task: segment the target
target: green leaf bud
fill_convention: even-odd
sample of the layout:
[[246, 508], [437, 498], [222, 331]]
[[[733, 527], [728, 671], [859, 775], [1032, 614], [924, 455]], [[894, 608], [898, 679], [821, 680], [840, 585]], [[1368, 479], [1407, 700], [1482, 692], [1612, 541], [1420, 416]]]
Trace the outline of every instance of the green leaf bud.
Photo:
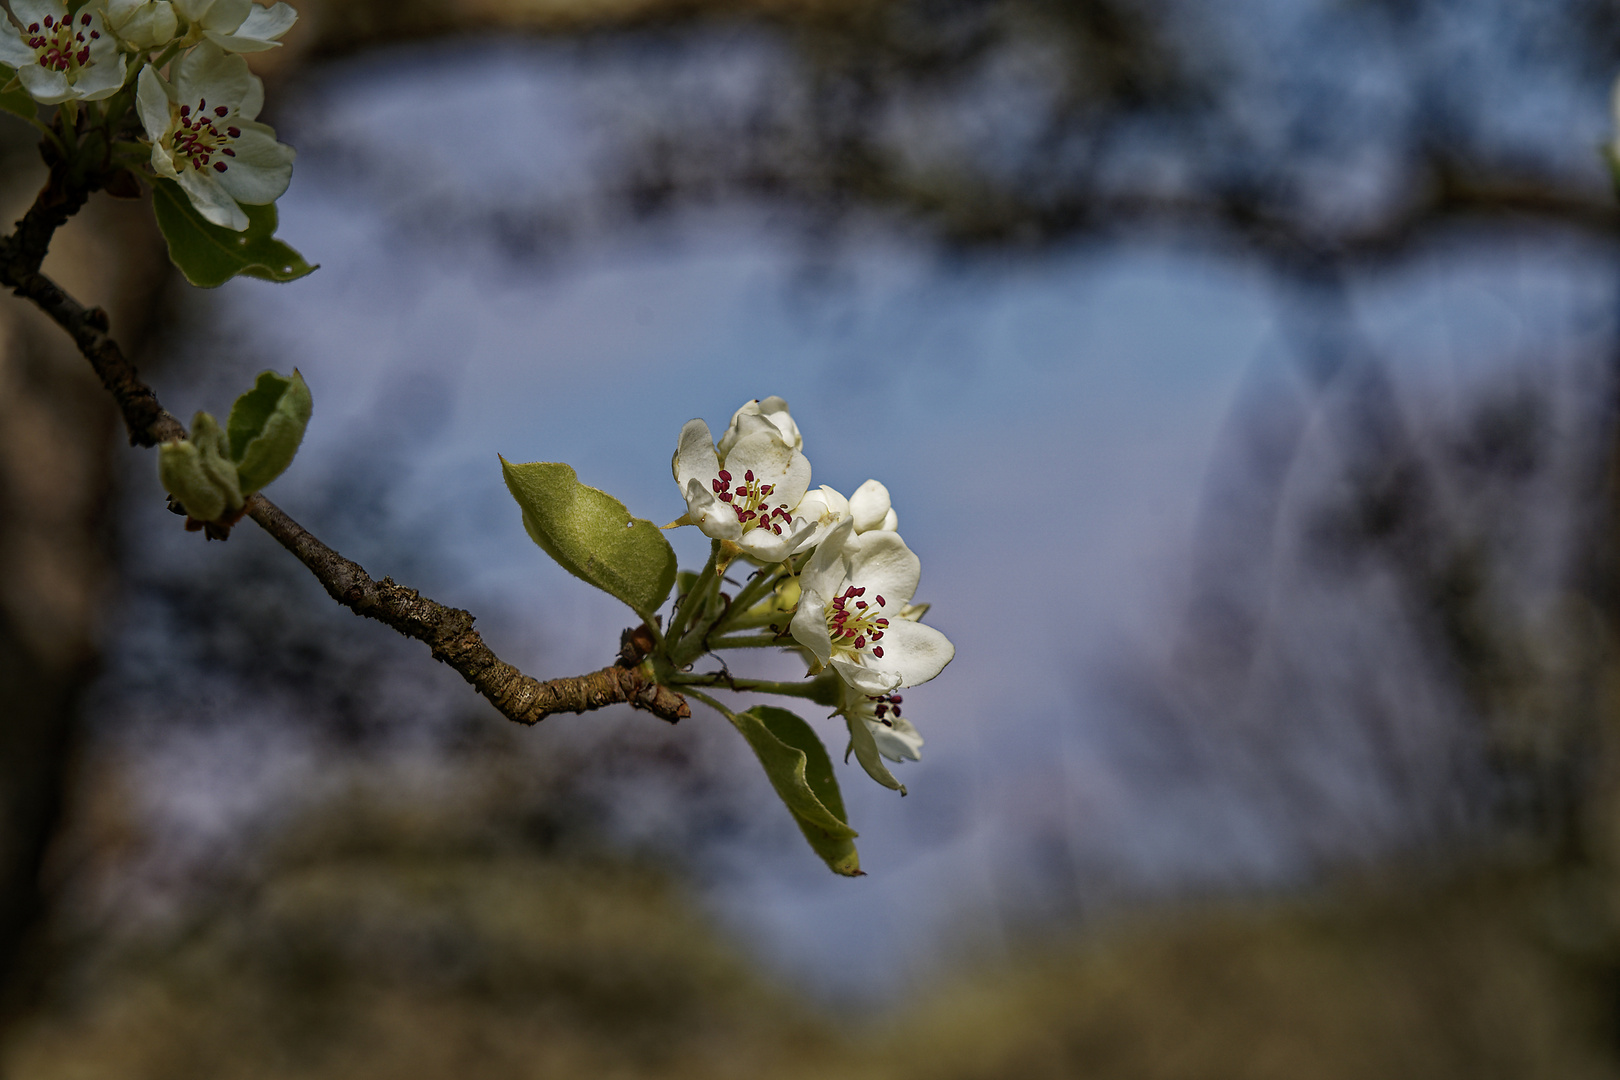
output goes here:
[[205, 412], [198, 412], [193, 419], [191, 438], [164, 443], [159, 448], [159, 478], [164, 488], [194, 520], [207, 522], [217, 521], [242, 509], [243, 501], [235, 464], [228, 458], [228, 440], [212, 416]]

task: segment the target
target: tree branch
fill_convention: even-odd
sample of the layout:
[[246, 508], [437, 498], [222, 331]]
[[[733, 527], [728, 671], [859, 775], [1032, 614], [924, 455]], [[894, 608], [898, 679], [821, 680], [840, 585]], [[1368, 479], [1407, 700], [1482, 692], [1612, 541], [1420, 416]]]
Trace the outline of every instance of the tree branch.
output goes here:
[[[653, 681], [639, 665], [645, 650], [627, 644], [618, 664], [584, 675], [541, 682], [500, 660], [484, 643], [469, 612], [440, 604], [388, 578], [376, 582], [360, 565], [334, 551], [263, 496], [255, 493], [246, 500], [245, 514], [303, 562], [332, 597], [357, 614], [383, 622], [400, 633], [428, 644], [434, 658], [452, 667], [510, 720], [531, 725], [558, 711], [584, 712], [623, 702], [672, 723], [691, 714], [683, 697]], [[101, 308], [86, 308], [38, 270], [55, 229], [85, 201], [62, 189], [64, 180], [56, 170], [15, 233], [0, 240], [0, 284], [39, 307], [70, 335], [120, 408], [132, 444], [148, 447], [186, 437], [185, 425], [165, 410], [109, 333], [109, 320]]]

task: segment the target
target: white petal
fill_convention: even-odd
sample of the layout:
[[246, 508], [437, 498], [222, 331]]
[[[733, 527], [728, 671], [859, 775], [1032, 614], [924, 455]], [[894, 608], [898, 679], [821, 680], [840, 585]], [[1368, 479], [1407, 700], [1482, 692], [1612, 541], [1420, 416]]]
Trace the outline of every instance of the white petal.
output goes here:
[[920, 749], [924, 741], [913, 725], [904, 718], [891, 718], [891, 727], [873, 719], [866, 721], [881, 754], [890, 760], [898, 762], [904, 760], [920, 761]]
[[56, 22], [66, 18], [66, 5], [60, 0], [12, 0], [11, 8], [21, 26], [26, 27], [36, 22], [43, 24], [44, 17], [49, 16]]
[[730, 506], [719, 501], [703, 481], [695, 478], [689, 480], [683, 493], [688, 506], [688, 518], [706, 535], [714, 539], [736, 541], [742, 536], [742, 526]]
[[684, 490], [690, 480], [697, 479], [706, 484], [711, 480], [717, 478], [720, 467], [718, 456], [707, 424], [702, 419], [693, 419], [684, 425], [680, 434], [676, 453], [672, 462], [672, 471], [679, 486]]
[[296, 10], [285, 2], [278, 2], [267, 8], [256, 6], [238, 30], [239, 35], [249, 36], [263, 40], [275, 40], [280, 38], [296, 23], [298, 16]]
[[746, 554], [762, 563], [769, 564], [780, 563], [805, 546], [804, 542], [814, 530], [814, 526], [801, 519], [778, 535], [773, 531], [762, 527], [751, 530], [742, 536], [739, 542]]
[[843, 550], [852, 534], [853, 524], [846, 519], [831, 532], [816, 549], [800, 573], [800, 584], [806, 595], [813, 592], [829, 599], [842, 591], [847, 575], [847, 569], [843, 556]]
[[868, 602], [873, 600], [873, 594], [883, 596], [886, 610], [896, 612], [914, 596], [920, 575], [920, 560], [905, 544], [896, 532], [874, 531], [852, 537], [845, 546], [844, 556], [847, 562], [849, 579], [856, 585], [868, 589]]
[[817, 490], [806, 493], [795, 511], [795, 525], [801, 519], [809, 522], [813, 527], [803, 538], [795, 551], [806, 550], [823, 542], [835, 528], [849, 517], [847, 500], [833, 488], [823, 485]]
[[[126, 63], [123, 55], [115, 55], [95, 62], [81, 71], [75, 85], [77, 96], [84, 100], [101, 100], [111, 96], [123, 86], [127, 73]], [[102, 39], [98, 44], [105, 43], [110, 50], [115, 49], [110, 36]]]
[[226, 171], [220, 175], [217, 182], [238, 202], [253, 205], [261, 205], [273, 202], [285, 191], [290, 181], [294, 151], [275, 140], [273, 133], [266, 127], [250, 121], [242, 121], [242, 135], [234, 141], [235, 158], [228, 161]]
[[44, 68], [36, 63], [21, 67], [16, 72], [23, 86], [34, 100], [43, 104], [58, 104], [75, 96], [64, 73]]
[[771, 396], [761, 400], [751, 400], [737, 410], [719, 444], [719, 451], [723, 457], [735, 442], [749, 431], [749, 420], [763, 419], [772, 425], [788, 445], [797, 450], [802, 450], [802, 436], [789, 411], [787, 403], [780, 396]]
[[184, 55], [177, 66], [175, 81], [179, 103], [195, 107], [197, 100], [206, 100], [210, 109], [223, 105], [235, 107], [248, 95], [250, 74], [246, 62], [239, 56], [226, 53], [206, 41]]
[[802, 592], [800, 602], [790, 624], [790, 632], [795, 640], [809, 651], [825, 666], [831, 657], [831, 641], [827, 630], [825, 611], [828, 602], [827, 598], [805, 587]]
[[143, 51], [160, 47], [173, 40], [178, 30], [177, 18], [170, 4], [164, 0], [144, 5], [135, 13], [121, 22], [109, 12], [109, 17], [117, 26], [116, 31], [118, 36], [135, 49]]
[[831, 665], [849, 686], [862, 693], [870, 695], [881, 695], [886, 694], [902, 686], [901, 676], [891, 670], [876, 667], [841, 658], [833, 658]]
[[141, 121], [149, 139], [156, 144], [166, 135], [170, 121], [170, 109], [171, 101], [167, 85], [151, 65], [146, 65], [137, 78], [137, 104]]
[[138, 11], [146, 7], [150, 0], [104, 0], [105, 9], [109, 22], [115, 27], [120, 27]]
[[811, 473], [810, 463], [803, 455], [786, 444], [774, 428], [743, 436], [725, 457], [725, 467], [732, 475], [734, 485], [741, 486], [748, 472], [752, 472], [757, 482], [774, 486], [768, 501], [773, 505], [785, 505], [791, 510], [797, 507], [807, 492]]
[[214, 0], [202, 14], [201, 18], [197, 20], [204, 30], [222, 33], [230, 33], [235, 31], [249, 15], [253, 6], [251, 0]]
[[213, 179], [190, 167], [178, 174], [178, 181], [197, 211], [207, 220], [222, 227], [240, 232], [248, 227], [249, 222], [245, 214], [236, 203]]
[[37, 64], [37, 58], [34, 50], [23, 41], [18, 31], [0, 17], [0, 62], [19, 70], [25, 66]]
[[261, 52], [278, 46], [282, 43], [275, 41], [262, 41], [222, 32], [209, 30], [204, 32], [204, 37], [212, 44], [230, 53], [236, 54]]
[[179, 175], [167, 150], [160, 144], [155, 144], [152, 149], [151, 164], [154, 170], [159, 176], [178, 181]]
[[248, 87], [237, 108], [238, 115], [241, 119], [251, 121], [256, 119], [264, 104], [264, 89], [262, 80], [256, 76], [250, 75]]
[[880, 527], [891, 506], [890, 496], [886, 487], [874, 479], [869, 479], [858, 487], [850, 498], [850, 511], [855, 523], [856, 533], [863, 533]]
[[885, 515], [879, 529], [892, 532], [897, 531], [898, 527], [898, 520], [896, 512], [891, 508]]
[[909, 687], [926, 682], [938, 675], [954, 656], [954, 647], [944, 634], [932, 627], [907, 620], [892, 620], [881, 642], [885, 657], [868, 659], [868, 665], [898, 679], [894, 686]]
[[223, 49], [239, 53], [258, 52], [280, 46], [279, 38], [296, 22], [297, 13], [286, 3], [277, 3], [271, 9], [254, 5], [243, 22], [233, 30], [205, 27], [205, 36]]
[[212, 4], [214, 0], [172, 0], [175, 6], [188, 21], [197, 22], [205, 15]]

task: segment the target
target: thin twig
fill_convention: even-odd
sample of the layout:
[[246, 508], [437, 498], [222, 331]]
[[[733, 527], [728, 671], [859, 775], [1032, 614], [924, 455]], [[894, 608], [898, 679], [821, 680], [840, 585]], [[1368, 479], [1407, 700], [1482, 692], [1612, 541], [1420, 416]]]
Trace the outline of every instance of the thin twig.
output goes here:
[[[585, 675], [540, 682], [499, 659], [482, 640], [468, 611], [443, 605], [387, 578], [378, 583], [358, 564], [338, 554], [259, 493], [247, 498], [245, 514], [297, 557], [336, 601], [363, 616], [383, 622], [402, 634], [428, 644], [434, 658], [452, 667], [510, 720], [531, 725], [556, 712], [584, 712], [623, 702], [672, 722], [691, 715], [682, 696], [656, 683], [639, 665], [643, 652], [631, 647], [616, 664]], [[133, 445], [147, 446], [187, 437], [184, 425], [164, 408], [109, 333], [109, 320], [101, 308], [87, 308], [38, 270], [55, 229], [83, 204], [87, 192], [62, 191], [66, 181], [57, 169], [15, 233], [0, 240], [0, 284], [34, 303], [68, 333], [118, 404]]]

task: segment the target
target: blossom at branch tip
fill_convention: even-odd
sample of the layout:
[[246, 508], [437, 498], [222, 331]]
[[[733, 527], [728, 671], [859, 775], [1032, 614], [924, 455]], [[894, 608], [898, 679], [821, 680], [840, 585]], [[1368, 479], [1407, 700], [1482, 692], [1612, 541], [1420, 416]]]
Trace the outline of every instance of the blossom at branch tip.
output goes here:
[[190, 26], [187, 42], [206, 40], [226, 51], [236, 53], [257, 52], [280, 46], [280, 39], [297, 21], [297, 12], [285, 2], [278, 2], [269, 7], [260, 6], [249, 0], [172, 0], [175, 6]]
[[900, 615], [913, 597], [920, 574], [920, 562], [896, 533], [880, 529], [856, 535], [853, 519], [838, 526], [816, 549], [800, 575], [801, 599], [790, 625], [791, 634], [823, 667], [832, 666], [850, 688], [869, 695], [881, 695], [933, 679], [954, 656], [954, 647], [940, 631]]
[[23, 87], [36, 102], [49, 105], [72, 101], [93, 101], [111, 97], [123, 85], [127, 72], [125, 61], [118, 51], [115, 39], [107, 32], [99, 12], [86, 11], [71, 16], [62, 0], [12, 0], [11, 8], [21, 29], [6, 21], [0, 11], [0, 62], [14, 68]]
[[246, 230], [249, 221], [240, 204], [257, 205], [273, 203], [288, 187], [295, 151], [276, 141], [274, 130], [254, 120], [263, 104], [263, 83], [249, 72], [245, 59], [206, 42], [185, 54], [175, 66], [175, 81], [171, 84], [148, 65], [138, 76], [138, 104], [141, 120], [152, 143], [151, 164], [157, 175], [177, 181], [199, 213], [211, 223], [237, 231]]
[[178, 20], [171, 3], [166, 0], [97, 0], [107, 25], [122, 46], [130, 52], [144, 53], [164, 47], [178, 36]]
[[839, 713], [850, 719], [864, 723], [872, 735], [878, 750], [886, 758], [895, 762], [906, 760], [919, 761], [924, 741], [917, 729], [901, 715], [902, 696], [897, 693], [870, 695], [851, 688], [846, 683], [843, 687]]
[[784, 439], [780, 427], [763, 414], [746, 412], [747, 405], [732, 420], [738, 434], [722, 454], [713, 443], [707, 423], [697, 418], [683, 426], [672, 468], [688, 509], [679, 524], [696, 524], [707, 537], [737, 544], [744, 554], [763, 563], [779, 563], [803, 548], [816, 533], [823, 507], [813, 503], [817, 518], [804, 516], [799, 510], [808, 490], [811, 468], [803, 454]]
[[886, 487], [875, 479], [869, 479], [857, 488], [849, 500], [849, 510], [854, 522], [854, 529], [857, 534], [875, 530], [896, 531], [898, 527], [897, 516], [891, 505], [890, 495]]
[[792, 419], [786, 400], [774, 395], [761, 400], [757, 399], [747, 402], [735, 412], [727, 430], [716, 444], [719, 455], [724, 458], [742, 435], [743, 417], [761, 417], [768, 420], [792, 449], [802, 451], [803, 439], [796, 422]]

